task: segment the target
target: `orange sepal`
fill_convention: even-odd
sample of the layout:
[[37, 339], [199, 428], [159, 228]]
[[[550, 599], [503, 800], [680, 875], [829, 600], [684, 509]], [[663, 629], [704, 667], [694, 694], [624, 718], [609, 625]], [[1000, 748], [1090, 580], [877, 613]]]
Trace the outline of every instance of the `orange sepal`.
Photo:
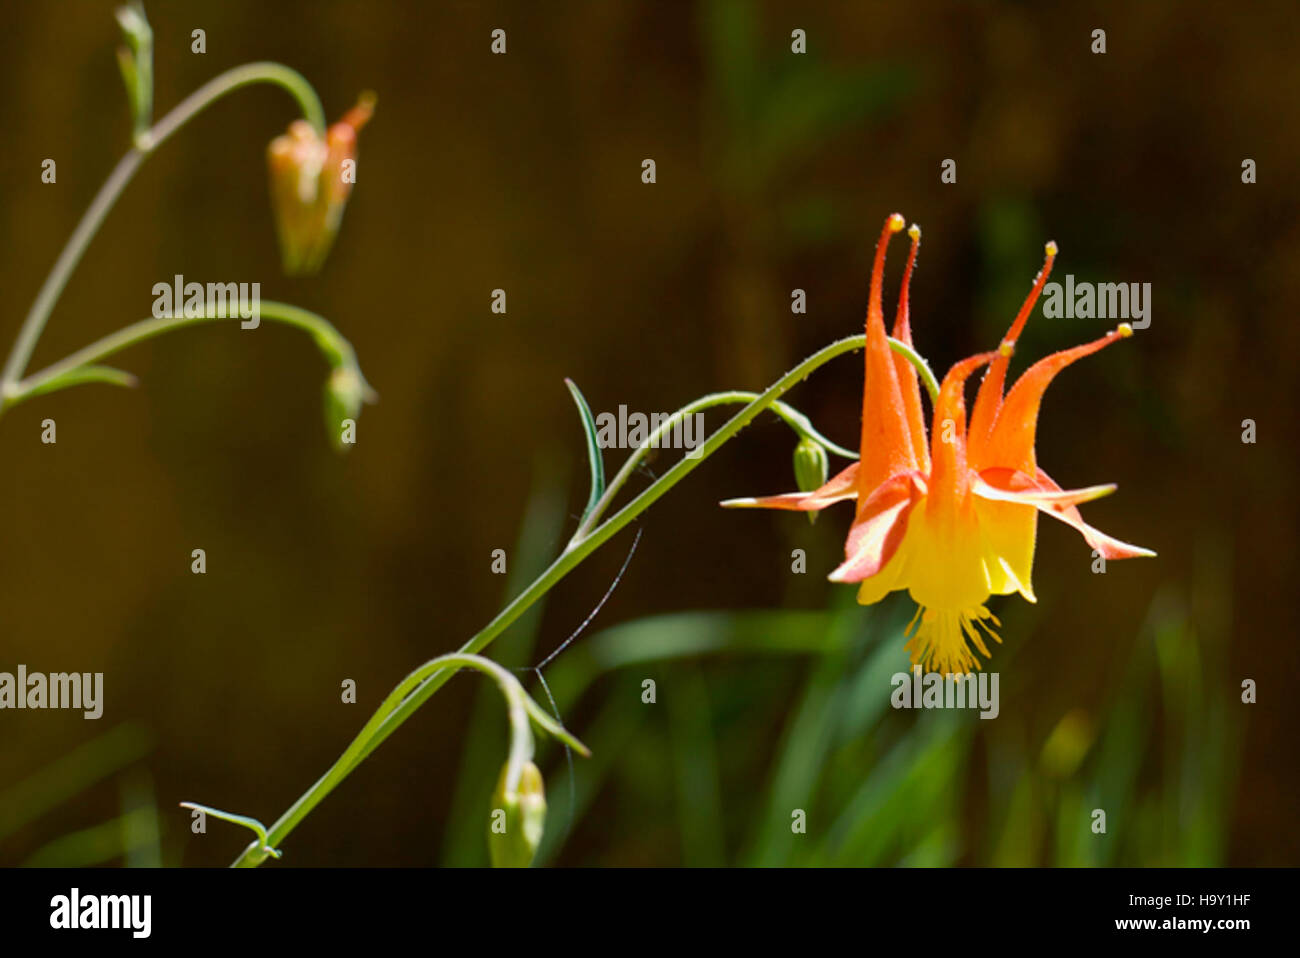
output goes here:
[[987, 447], [980, 456], [981, 464], [1015, 469], [1031, 475], [1035, 474], [1036, 464], [1034, 452], [1038, 414], [1045, 390], [1057, 374], [1075, 361], [1100, 350], [1119, 339], [1131, 335], [1131, 327], [1122, 326], [1095, 341], [1055, 353], [1039, 361], [1025, 371], [1009, 392], [999, 410], [990, 434]]
[[845, 544], [845, 561], [829, 575], [830, 581], [848, 583], [861, 581], [879, 572], [896, 552], [903, 539], [911, 510], [925, 494], [926, 486], [922, 476], [915, 472], [907, 472], [893, 477], [882, 484], [861, 504]]
[[884, 324], [882, 301], [883, 270], [887, 245], [892, 235], [904, 227], [902, 215], [893, 214], [886, 222], [877, 246], [871, 279], [866, 327], [865, 374], [861, 444], [861, 467], [858, 472], [859, 514], [872, 491], [895, 475], [916, 469], [919, 464], [912, 443], [903, 396]]
[[816, 490], [765, 497], [731, 499], [719, 503], [723, 508], [767, 508], [811, 512], [820, 510], [833, 503], [857, 497], [858, 493], [857, 482], [858, 463], [854, 462]]
[[[912, 445], [921, 471], [929, 471], [930, 457], [922, 407], [919, 377], [916, 368], [902, 356], [895, 353], [892, 357], [900, 387], [904, 410]], [[911, 244], [904, 272], [892, 334], [893, 338], [909, 346], [913, 345], [910, 323], [909, 294], [910, 282], [918, 251], [921, 233], [919, 227], [915, 224], [909, 228]]]
[[979, 389], [972, 409], [969, 430], [969, 456], [972, 463], [982, 463], [985, 448], [1002, 402], [1007, 369], [1016, 344], [1049, 276], [1058, 250], [1054, 241], [1046, 244], [1045, 262], [1034, 281], [1032, 287], [999, 347], [998, 356], [993, 360]]

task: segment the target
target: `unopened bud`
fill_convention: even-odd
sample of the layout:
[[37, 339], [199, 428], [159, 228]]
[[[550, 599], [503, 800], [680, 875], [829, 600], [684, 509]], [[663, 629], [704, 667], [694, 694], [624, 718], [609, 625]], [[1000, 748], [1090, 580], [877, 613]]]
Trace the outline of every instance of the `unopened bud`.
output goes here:
[[[797, 487], [802, 492], [811, 492], [826, 484], [828, 473], [828, 457], [825, 448], [820, 444], [806, 437], [800, 440], [793, 454], [794, 470]], [[810, 523], [816, 522], [817, 512], [807, 512]]]
[[523, 763], [515, 790], [507, 794], [508, 762], [503, 766], [493, 798], [488, 834], [490, 855], [493, 867], [529, 867], [540, 845], [544, 832], [546, 809], [543, 778], [536, 765], [529, 761]]
[[355, 181], [357, 134], [372, 115], [375, 99], [373, 94], [364, 94], [353, 109], [327, 130], [323, 139], [305, 119], [291, 123], [287, 133], [275, 138], [267, 148], [272, 202], [285, 272], [291, 275], [315, 273], [323, 264], [339, 227], [348, 196]]
[[324, 389], [324, 414], [327, 430], [334, 445], [341, 450], [346, 450], [344, 421], [357, 419], [364, 403], [373, 401], [377, 398], [355, 365], [345, 364], [334, 368], [326, 382]]
[[147, 137], [152, 115], [153, 58], [151, 29], [139, 0], [133, 1], [117, 9], [115, 13], [126, 43], [117, 50], [118, 62], [126, 89], [133, 119], [133, 134], [138, 142]]

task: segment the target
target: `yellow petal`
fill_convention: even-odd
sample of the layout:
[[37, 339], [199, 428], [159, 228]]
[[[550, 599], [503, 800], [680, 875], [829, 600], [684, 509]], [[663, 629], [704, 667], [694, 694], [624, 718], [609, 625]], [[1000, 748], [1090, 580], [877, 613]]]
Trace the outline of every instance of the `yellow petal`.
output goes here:
[[985, 569], [983, 541], [973, 505], [968, 498], [949, 509], [933, 509], [930, 501], [913, 509], [905, 539], [910, 557], [906, 570], [906, 584], [913, 599], [928, 609], [960, 610], [980, 607], [992, 592]]
[[1027, 601], [1036, 602], [1031, 580], [1036, 538], [1037, 511], [1032, 505], [982, 499], [976, 496], [974, 504], [984, 545], [984, 560], [991, 593], [1001, 595], [1019, 592]]

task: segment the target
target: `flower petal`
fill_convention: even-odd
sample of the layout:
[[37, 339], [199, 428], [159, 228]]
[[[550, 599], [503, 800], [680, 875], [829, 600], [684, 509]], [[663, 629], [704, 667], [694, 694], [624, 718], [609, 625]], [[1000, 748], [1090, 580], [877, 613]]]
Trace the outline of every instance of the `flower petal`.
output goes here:
[[[899, 384], [911, 441], [920, 469], [927, 473], [930, 467], [930, 458], [922, 406], [919, 378], [916, 368], [902, 356], [894, 354], [892, 358]], [[908, 230], [912, 242], [904, 272], [892, 334], [893, 338], [912, 347], [913, 343], [910, 327], [909, 294], [910, 280], [915, 265], [921, 234], [920, 227], [914, 224]]]
[[954, 364], [945, 376], [935, 408], [931, 435], [932, 451], [932, 466], [930, 476], [932, 495], [927, 507], [931, 511], [952, 507], [966, 495], [969, 475], [966, 463], [966, 416], [964, 394], [965, 382], [975, 370], [998, 355], [995, 351], [970, 357]]
[[908, 517], [912, 509], [925, 494], [924, 480], [915, 471], [894, 476], [876, 489], [860, 507], [846, 541], [845, 552], [846, 560], [829, 575], [830, 580], [836, 582], [859, 582], [881, 571], [898, 549], [907, 528]]
[[983, 470], [975, 483], [974, 492], [986, 499], [1028, 504], [1043, 509], [1071, 506], [1101, 498], [1117, 490], [1116, 484], [1102, 484], [1075, 490], [1062, 490], [1059, 486], [1047, 487], [1040, 484], [1033, 478], [1017, 470], [1001, 468]]
[[883, 272], [886, 248], [892, 235], [904, 227], [902, 215], [893, 214], [886, 222], [876, 249], [870, 285], [866, 330], [865, 374], [861, 439], [861, 468], [858, 475], [859, 509], [875, 489], [895, 475], [916, 469], [918, 464], [893, 354], [889, 347], [884, 323], [882, 301]]
[[985, 572], [991, 593], [1002, 595], [1018, 592], [1029, 602], [1037, 602], [1032, 586], [1032, 569], [1036, 542], [1037, 512], [1033, 506], [974, 497], [973, 502], [979, 524]]
[[810, 492], [792, 493], [774, 496], [753, 498], [740, 498], [723, 501], [719, 504], [725, 508], [768, 508], [801, 511], [818, 511], [833, 503], [858, 496], [857, 479], [859, 463], [854, 462], [819, 488]]
[[993, 360], [977, 394], [971, 415], [969, 433], [969, 458], [974, 468], [978, 469], [983, 460], [985, 449], [1002, 402], [1007, 368], [1022, 330], [1050, 274], [1057, 251], [1054, 241], [1046, 245], [1045, 261], [1034, 281], [1030, 292], [1013, 321], [998, 350], [999, 356]]
[[1131, 327], [1123, 323], [1117, 329], [1094, 341], [1069, 349], [1060, 351], [1037, 362], [1022, 375], [1007, 395], [999, 410], [990, 435], [987, 449], [982, 451], [980, 462], [1019, 470], [1032, 475], [1037, 467], [1034, 452], [1038, 414], [1045, 390], [1059, 372], [1077, 360], [1093, 353], [1118, 340], [1132, 335]]
[[1097, 486], [1068, 491], [1064, 490], [1041, 469], [1037, 469], [1032, 480], [1027, 474], [1012, 470], [998, 469], [985, 471], [976, 482], [974, 491], [977, 495], [987, 499], [1031, 505], [1078, 530], [1088, 544], [1102, 556], [1108, 559], [1156, 556], [1155, 552], [1108, 536], [1084, 522], [1078, 509], [1076, 503], [1098, 498], [1114, 490], [1115, 486]]

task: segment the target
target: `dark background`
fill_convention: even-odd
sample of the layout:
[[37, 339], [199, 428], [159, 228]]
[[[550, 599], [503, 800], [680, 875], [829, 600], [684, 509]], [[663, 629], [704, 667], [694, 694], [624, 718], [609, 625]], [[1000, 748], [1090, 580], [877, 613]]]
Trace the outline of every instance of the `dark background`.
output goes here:
[[[1044, 240], [1061, 244], [1056, 277], [1153, 284], [1151, 328], [1062, 374], [1044, 404], [1038, 459], [1065, 487], [1117, 481], [1119, 494], [1084, 509], [1097, 527], [1160, 553], [1091, 575], [1088, 547], [1064, 525], [1040, 523], [1036, 605], [994, 599], [1004, 623], [1002, 717], [972, 724], [945, 783], [944, 862], [1068, 862], [1047, 837], [1071, 820], [1032, 762], [1069, 714], [1092, 730], [1137, 715], [1144, 730], [1114, 737], [1133, 772], [1106, 862], [1296, 864], [1295, 455], [1300, 61], [1294, 5], [1096, 5], [194, 2], [148, 4], [155, 37], [155, 117], [220, 70], [255, 59], [284, 61], [315, 84], [332, 122], [367, 88], [379, 93], [375, 119], [361, 135], [358, 184], [322, 275], [289, 280], [279, 272], [263, 151], [295, 115], [293, 101], [269, 85], [240, 91], [208, 109], [148, 160], [90, 247], [37, 348], [32, 370], [150, 312], [156, 281], [261, 281], [263, 296], [320, 311], [350, 339], [382, 400], [360, 416], [357, 447], [335, 455], [321, 425], [322, 360], [301, 333], [275, 326], [189, 330], [133, 348], [117, 361], [142, 379], [137, 391], [91, 386], [36, 399], [0, 419], [0, 669], [104, 671], [107, 711], [97, 724], [57, 711], [0, 714], [0, 804], [31, 800], [31, 777], [127, 721], [99, 775], [68, 772], [68, 793], [0, 829], [0, 860], [224, 865], [247, 841], [228, 825], [193, 837], [178, 800], [203, 802], [271, 821], [330, 764], [390, 688], [419, 662], [462, 644], [509, 598], [489, 559], [535, 517], [535, 559], [562, 548], [587, 495], [581, 430], [562, 378], [573, 377], [596, 410], [668, 411], [715, 389], [761, 389], [818, 346], [861, 329], [872, 244], [894, 209], [925, 228], [911, 304], [917, 344], [936, 369], [998, 342], [1040, 264]], [[619, 709], [638, 710], [642, 674], [693, 693], [698, 709], [646, 721], [591, 777], [573, 834], [548, 859], [565, 864], [666, 864], [764, 860], [747, 837], [765, 817], [756, 797], [783, 755], [817, 657], [731, 653], [631, 675], [604, 672], [560, 704], [577, 735], [595, 741]], [[10, 342], [49, 265], [130, 138], [110, 2], [6, 4], [0, 19], [5, 150], [0, 151], [1, 333]], [[841, 554], [847, 506], [821, 518], [719, 511], [718, 499], [791, 490], [789, 431], [769, 417], [741, 435], [646, 514], [639, 551], [593, 629], [684, 611], [842, 608], [852, 594], [823, 580]], [[284, 865], [419, 865], [484, 861], [481, 814], [506, 742], [494, 691], [460, 676], [347, 781], [286, 841]], [[603, 594], [631, 543], [626, 532], [563, 582], [511, 654], [522, 665], [562, 642]], [[786, 396], [834, 439], [855, 446], [860, 412], [861, 358], [843, 358]], [[843, 739], [814, 796], [845, 794], [883, 761], [870, 729]], [[1013, 366], [1104, 333], [1106, 320], [1046, 320], [1036, 312]], [[870, 820], [895, 843], [850, 862], [908, 861], [919, 808], [909, 803]], [[565, 756], [546, 745], [541, 763], [552, 786], [551, 838], [567, 817]], [[874, 632], [892, 671], [908, 667], [898, 628]], [[144, 810], [144, 838], [113, 844], [122, 810]], [[1104, 754], [1057, 776], [1088, 789]], [[896, 240], [885, 294], [891, 310], [906, 245]], [[914, 716], [888, 715], [882, 735], [901, 737]], [[808, 550], [809, 575], [790, 575], [793, 547]], [[508, 55], [488, 52], [495, 27], [508, 30]], [[794, 287], [808, 291], [808, 315], [789, 313]], [[1259, 683], [1258, 705], [1239, 703], [1242, 679]], [[359, 704], [339, 703], [342, 679], [358, 682]], [[808, 55], [789, 52], [794, 27], [808, 31]], [[39, 443], [42, 419], [57, 420], [57, 445]], [[43, 158], [57, 159], [57, 185], [39, 182]], [[193, 548], [207, 550], [207, 575], [189, 573]], [[957, 159], [958, 183], [940, 184], [943, 159]], [[507, 290], [508, 314], [489, 312], [495, 287]], [[207, 30], [207, 54], [190, 53], [192, 29]], [[656, 159], [658, 183], [640, 183], [644, 157]], [[884, 700], [887, 681], [845, 700]], [[1258, 443], [1242, 444], [1242, 419], [1258, 423]], [[1187, 820], [1212, 788], [1214, 814]], [[1240, 181], [1245, 157], [1258, 163], [1258, 183]], [[693, 753], [702, 728], [714, 758]], [[1099, 26], [1108, 52], [1089, 52]]]

